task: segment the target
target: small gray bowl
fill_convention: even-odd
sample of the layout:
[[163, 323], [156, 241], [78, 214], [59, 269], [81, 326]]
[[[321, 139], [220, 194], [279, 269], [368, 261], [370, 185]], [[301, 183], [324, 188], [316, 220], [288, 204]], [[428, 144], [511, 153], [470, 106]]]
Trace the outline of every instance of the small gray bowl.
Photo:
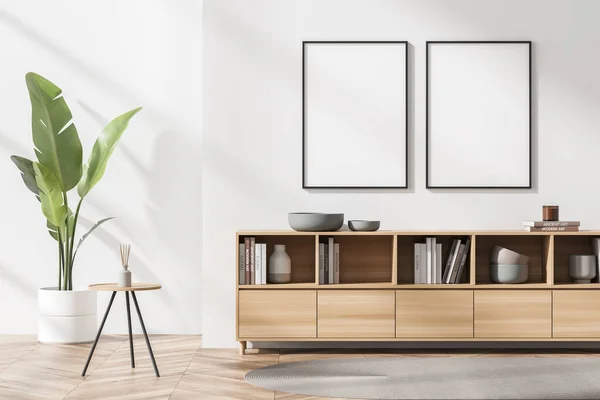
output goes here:
[[350, 230], [355, 231], [376, 231], [379, 229], [380, 225], [380, 221], [357, 220], [349, 220], [348, 222], [348, 226]]
[[302, 212], [288, 213], [288, 221], [291, 228], [297, 231], [317, 232], [330, 231], [337, 231], [342, 227], [344, 220], [344, 213], [322, 213]]
[[515, 265], [519, 264], [521, 265], [528, 264], [529, 257], [525, 256], [507, 248], [499, 246], [495, 246], [492, 250], [490, 254], [490, 263], [495, 264], [511, 264]]
[[528, 280], [528, 264], [496, 264], [492, 263], [490, 266], [490, 276], [493, 282], [503, 284], [510, 284], [523, 283]]

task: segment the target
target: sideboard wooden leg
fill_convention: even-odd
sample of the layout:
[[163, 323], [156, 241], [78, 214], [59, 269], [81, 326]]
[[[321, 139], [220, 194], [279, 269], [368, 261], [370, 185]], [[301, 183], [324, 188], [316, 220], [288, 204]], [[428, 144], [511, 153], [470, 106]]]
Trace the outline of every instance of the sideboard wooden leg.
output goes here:
[[245, 355], [245, 351], [247, 347], [247, 342], [245, 341], [240, 341], [239, 344], [239, 354], [241, 355]]

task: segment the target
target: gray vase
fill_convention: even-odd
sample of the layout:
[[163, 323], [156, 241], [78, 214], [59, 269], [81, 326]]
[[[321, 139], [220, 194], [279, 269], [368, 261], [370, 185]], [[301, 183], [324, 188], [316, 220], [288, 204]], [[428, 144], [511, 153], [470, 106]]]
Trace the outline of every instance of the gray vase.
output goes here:
[[591, 280], [596, 277], [597, 261], [597, 256], [593, 255], [569, 255], [569, 275], [571, 279], [573, 279], [574, 283], [591, 283]]
[[119, 273], [118, 276], [118, 282], [117, 282], [119, 287], [131, 287], [131, 273], [128, 269], [124, 268], [122, 268]]
[[269, 259], [268, 269], [268, 279], [269, 283], [289, 283], [291, 280], [291, 260], [285, 249], [286, 249], [285, 245], [274, 245], [274, 251]]

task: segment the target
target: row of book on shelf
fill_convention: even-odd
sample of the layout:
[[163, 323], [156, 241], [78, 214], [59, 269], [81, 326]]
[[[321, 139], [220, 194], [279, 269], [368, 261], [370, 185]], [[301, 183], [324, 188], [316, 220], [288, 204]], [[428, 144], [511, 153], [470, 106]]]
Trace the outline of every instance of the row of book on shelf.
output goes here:
[[263, 285], [267, 284], [267, 247], [266, 243], [256, 243], [255, 237], [246, 237], [243, 243], [239, 243], [239, 285]]
[[[256, 243], [255, 237], [245, 237], [244, 242], [239, 244], [239, 285], [263, 285], [267, 284], [267, 247], [266, 243]], [[319, 244], [319, 284], [330, 284], [339, 283], [340, 259], [340, 247], [339, 243], [335, 243], [333, 238], [326, 238], [323, 242]]]
[[319, 284], [339, 284], [340, 282], [339, 275], [340, 277], [340, 244], [334, 242], [334, 238], [326, 238], [323, 243], [319, 243]]
[[437, 243], [436, 237], [427, 237], [425, 243], [414, 243], [414, 284], [453, 284], [460, 283], [464, 272], [467, 259], [469, 253], [470, 239], [454, 239], [453, 243], [446, 255], [445, 263], [443, 257], [443, 247], [442, 243]]
[[526, 231], [535, 232], [578, 232], [580, 227], [580, 221], [523, 221], [522, 226]]

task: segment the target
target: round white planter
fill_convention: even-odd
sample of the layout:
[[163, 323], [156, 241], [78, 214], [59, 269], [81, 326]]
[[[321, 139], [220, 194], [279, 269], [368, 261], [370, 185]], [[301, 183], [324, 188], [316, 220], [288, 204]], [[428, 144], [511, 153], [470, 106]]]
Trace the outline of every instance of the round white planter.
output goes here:
[[68, 344], [92, 342], [95, 338], [97, 327], [97, 321], [96, 317], [97, 303], [96, 291], [83, 290], [61, 291], [55, 287], [39, 288], [38, 295], [38, 308], [39, 312], [38, 325], [38, 341], [44, 343], [61, 343]]

